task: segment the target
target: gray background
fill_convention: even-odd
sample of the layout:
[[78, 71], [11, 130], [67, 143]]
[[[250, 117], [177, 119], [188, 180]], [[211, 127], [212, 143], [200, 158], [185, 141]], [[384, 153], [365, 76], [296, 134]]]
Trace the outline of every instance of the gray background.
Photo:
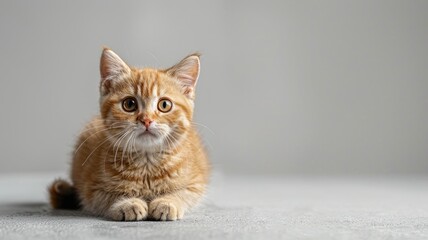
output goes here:
[[213, 164], [217, 170], [229, 173], [266, 174], [428, 174], [428, 1], [146, 1], [28, 1], [0, 1], [0, 152], [0, 172], [63, 171], [67, 169], [74, 140], [86, 121], [98, 112], [99, 58], [102, 46], [109, 46], [133, 66], [168, 67], [192, 51], [202, 51], [202, 70], [197, 91], [196, 121], [209, 127], [200, 129], [211, 153]]

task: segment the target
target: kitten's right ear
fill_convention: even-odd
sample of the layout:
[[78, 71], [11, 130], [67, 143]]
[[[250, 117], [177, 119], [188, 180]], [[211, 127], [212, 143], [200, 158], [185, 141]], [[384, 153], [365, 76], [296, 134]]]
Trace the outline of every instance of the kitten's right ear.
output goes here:
[[109, 93], [116, 82], [121, 80], [130, 75], [131, 71], [130, 67], [115, 53], [109, 48], [104, 48], [101, 57], [100, 62], [100, 66], [101, 84], [100, 88], [103, 95]]

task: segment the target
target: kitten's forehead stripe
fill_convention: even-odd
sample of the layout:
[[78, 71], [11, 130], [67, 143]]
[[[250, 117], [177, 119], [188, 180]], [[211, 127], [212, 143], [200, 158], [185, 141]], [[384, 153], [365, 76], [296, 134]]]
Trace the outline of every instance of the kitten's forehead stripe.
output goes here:
[[142, 85], [141, 92], [142, 97], [146, 98], [146, 97], [154, 95], [153, 94], [153, 90], [156, 86], [157, 82], [156, 80], [157, 76], [156, 71], [155, 71], [151, 69], [145, 69], [141, 71], [141, 77], [139, 78], [140, 82], [140, 85]]
[[139, 85], [141, 84], [139, 84], [141, 76], [140, 72], [138, 71], [135, 72], [136, 76], [134, 76], [133, 81], [134, 90], [134, 94], [137, 96], [139, 92]]
[[157, 96], [156, 91], [155, 91], [157, 87], [155, 86], [157, 86], [155, 82], [153, 82], [150, 89], [150, 95], [153, 96]]
[[137, 91], [136, 96], [137, 96], [141, 99], [142, 99], [141, 90], [141, 85], [139, 84], [137, 84]]
[[142, 76], [143, 81], [142, 85], [141, 94], [143, 98], [145, 98], [149, 95], [148, 94], [146, 90], [149, 84], [149, 77], [146, 70], [145, 70], [141, 73], [143, 73]]
[[[161, 88], [160, 87], [156, 87], [156, 93], [158, 97], [162, 95], [160, 95], [160, 90]], [[158, 72], [156, 81], [159, 83], [160, 83], [161, 79], [161, 73], [160, 75]]]

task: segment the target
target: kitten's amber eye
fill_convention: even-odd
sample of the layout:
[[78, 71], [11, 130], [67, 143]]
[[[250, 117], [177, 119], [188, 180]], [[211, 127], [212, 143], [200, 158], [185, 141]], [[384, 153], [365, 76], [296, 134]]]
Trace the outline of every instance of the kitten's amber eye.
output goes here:
[[168, 99], [167, 99], [163, 98], [165, 99], [160, 99], [158, 103], [158, 110], [165, 113], [170, 111], [172, 108], [172, 102]]
[[131, 97], [127, 98], [122, 101], [122, 108], [127, 112], [132, 112], [136, 111], [138, 107], [137, 100], [135, 98]]

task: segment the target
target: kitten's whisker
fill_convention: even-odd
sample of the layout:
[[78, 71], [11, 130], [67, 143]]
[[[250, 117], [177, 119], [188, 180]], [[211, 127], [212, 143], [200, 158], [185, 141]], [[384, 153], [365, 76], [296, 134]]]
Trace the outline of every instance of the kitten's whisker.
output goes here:
[[93, 136], [99, 133], [106, 131], [111, 130], [110, 128], [107, 128], [97, 131], [96, 132], [92, 134], [83, 141], [76, 149], [74, 153], [75, 154], [79, 151], [82, 146]]
[[138, 148], [137, 150], [136, 144], [136, 140], [138, 136], [136, 133], [136, 137], [135, 135], [133, 143], [135, 152], [137, 155], [138, 156], [134, 159], [138, 159], [141, 155], [141, 150]]
[[107, 148], [106, 153], [104, 157], [104, 169], [105, 167], [106, 161], [108, 156], [109, 156], [110, 149], [112, 146], [114, 142], [111, 142], [109, 146]]
[[[119, 137], [114, 141], [114, 143], [112, 149], [112, 151], [113, 149], [112, 154], [114, 154], [116, 146], [116, 145], [120, 139], [123, 135]], [[113, 157], [114, 168], [118, 167], [116, 166], [116, 162], [114, 158]]]
[[[120, 147], [120, 145], [123, 139], [129, 134], [130, 130], [128, 130], [120, 139], [120, 140], [117, 146], [114, 158], [115, 163], [116, 162], [117, 154]], [[123, 168], [123, 164], [121, 161], [121, 171]]]
[[164, 138], [166, 142], [166, 146], [167, 144], [166, 148], [162, 148], [165, 149], [170, 149], [170, 141], [169, 136], [164, 134]]
[[169, 142], [170, 142], [169, 147], [170, 150], [174, 150], [178, 147], [178, 143], [177, 140], [175, 140], [172, 136], [168, 136]]
[[[125, 144], [125, 146], [122, 152], [122, 157], [121, 162], [123, 162], [123, 160], [125, 153], [129, 153], [127, 151], [129, 151], [128, 149], [128, 145], [130, 141], [131, 140], [133, 135], [135, 131], [133, 130], [135, 130], [134, 128], [131, 132], [131, 134], [128, 138], [128, 139]], [[129, 154], [128, 155], [128, 164], [129, 162]]]
[[129, 146], [130, 148], [131, 149], [127, 150], [127, 156], [128, 164], [131, 164], [132, 152], [132, 142], [133, 138], [135, 135], [135, 131], [133, 131], [130, 137], [129, 142]]
[[121, 134], [123, 132], [121, 132], [117, 134], [109, 137], [107, 138], [103, 141], [90, 153], [82, 164], [82, 166], [83, 166], [92, 154], [101, 146], [107, 141], [112, 138], [117, 136]]
[[138, 153], [138, 151], [135, 145], [136, 145], [136, 141], [137, 135], [136, 133], [133, 141], [133, 147], [135, 152]]
[[125, 122], [122, 120], [106, 119], [98, 118], [94, 118], [96, 119], [92, 119], [90, 122], [98, 121], [99, 122], [109, 122], [107, 121], [112, 122]]
[[[177, 146], [181, 143], [185, 144], [184, 143], [192, 144], [190, 145], [196, 146], [195, 143], [186, 138], [182, 139], [184, 138], [180, 138], [177, 136], [174, 135], [180, 135], [173, 130], [169, 136], [171, 138], [176, 141], [175, 142], [174, 148], [179, 147]], [[202, 148], [197, 152], [199, 152], [204, 149]]]
[[[95, 129], [102, 128], [111, 128], [116, 127], [114, 128], [120, 127], [124, 127], [129, 125], [130, 124], [126, 124], [122, 122], [118, 122], [114, 123], [108, 126], [107, 125], [97, 126], [90, 127], [86, 127], [80, 131], [80, 135], [81, 134], [88, 131]], [[117, 126], [115, 125], [120, 123], [123, 123], [123, 125], [119, 125]]]
[[[127, 146], [130, 139], [130, 137], [132, 137], [133, 132], [132, 128], [129, 133], [128, 132], [127, 137], [126, 137], [122, 140], [125, 140], [125, 144], [123, 148], [122, 149], [121, 167], [123, 170], [123, 162], [124, 162], [123, 160], [124, 154], [128, 151]], [[127, 140], [124, 139], [128, 138], [127, 139]]]
[[138, 153], [136, 151], [135, 142], [137, 135], [138, 134], [134, 131], [132, 143], [131, 149], [130, 153], [131, 151], [131, 162], [135, 161], [134, 160], [133, 152], [134, 154], [134, 151], [137, 155]]
[[215, 134], [213, 130], [212, 130], [207, 126], [203, 124], [192, 121], [191, 123], [196, 125], [204, 127], [210, 131], [214, 136]]
[[214, 148], [210, 141], [206, 138], [202, 141], [202, 145], [206, 140], [206, 142], [210, 148], [210, 150], [214, 150]]
[[[109, 130], [116, 129], [125, 128], [129, 125], [124, 125], [122, 126], [105, 127], [96, 127], [83, 130], [78, 134], [81, 135], [86, 132], [102, 128], [105, 128], [102, 130]], [[87, 138], [89, 138], [93, 135], [92, 133], [92, 135]], [[98, 133], [93, 133], [96, 134]]]
[[115, 156], [117, 155], [113, 154], [118, 150], [114, 150], [119, 148], [118, 147], [117, 145], [122, 138], [126, 133], [127, 131], [122, 135], [120, 136], [115, 140], [115, 142], [113, 146], [113, 151], [112, 153], [114, 166], [115, 168], [117, 167], [116, 163], [116, 159]]
[[[196, 144], [193, 142], [187, 139], [184, 139], [184, 143], [187, 143], [192, 145], [196, 147]], [[200, 150], [196, 153], [198, 153], [203, 150], [205, 149], [202, 147], [198, 149]], [[179, 141], [178, 139], [177, 141]]]
[[[124, 120], [119, 121], [105, 122], [105, 120], [101, 119], [94, 119], [93, 122], [97, 123], [95, 124], [86, 126], [80, 131], [84, 132], [87, 130], [91, 129], [102, 128], [106, 128], [114, 126], [117, 124], [122, 124], [125, 126], [126, 126], [133, 123], [132, 122], [122, 121]], [[100, 125], [95, 125], [98, 124]]]
[[[116, 140], [113, 146], [113, 150], [112, 155], [115, 151], [115, 147], [117, 149], [116, 151], [116, 153], [119, 148], [119, 145], [117, 144], [120, 144], [121, 139], [128, 133], [129, 129], [127, 129], [125, 133], [116, 139]], [[114, 155], [115, 157], [113, 159], [115, 169], [117, 167], [116, 164], [116, 155]]]
[[[130, 152], [132, 152], [132, 150], [130, 151], [129, 147], [128, 149], [129, 144], [131, 141], [133, 137], [134, 133], [133, 131], [130, 136], [128, 138], [126, 146], [126, 159], [128, 162], [128, 166], [130, 163]], [[122, 158], [125, 157], [123, 152], [122, 154]]]
[[164, 138], [166, 140], [167, 146], [166, 145], [167, 149], [173, 150], [175, 148], [174, 145], [173, 139], [172, 139], [170, 135], [165, 132], [163, 132]]
[[178, 147], [178, 145], [180, 141], [180, 140], [176, 138], [173, 134], [174, 134], [174, 130], [173, 132], [170, 133], [172, 134], [165, 134], [165, 139], [167, 139], [168, 148], [172, 150], [173, 150]]
[[[205, 140], [211, 150], [215, 149], [214, 148], [208, 139], [205, 138], [203, 142], [205, 146]], [[193, 122], [196, 124], [200, 124], [198, 125], [203, 126], [201, 124]], [[215, 136], [215, 133], [211, 131], [213, 135], [214, 134]], [[206, 127], [205, 125], [204, 127]], [[207, 128], [208, 130], [208, 127]]]

